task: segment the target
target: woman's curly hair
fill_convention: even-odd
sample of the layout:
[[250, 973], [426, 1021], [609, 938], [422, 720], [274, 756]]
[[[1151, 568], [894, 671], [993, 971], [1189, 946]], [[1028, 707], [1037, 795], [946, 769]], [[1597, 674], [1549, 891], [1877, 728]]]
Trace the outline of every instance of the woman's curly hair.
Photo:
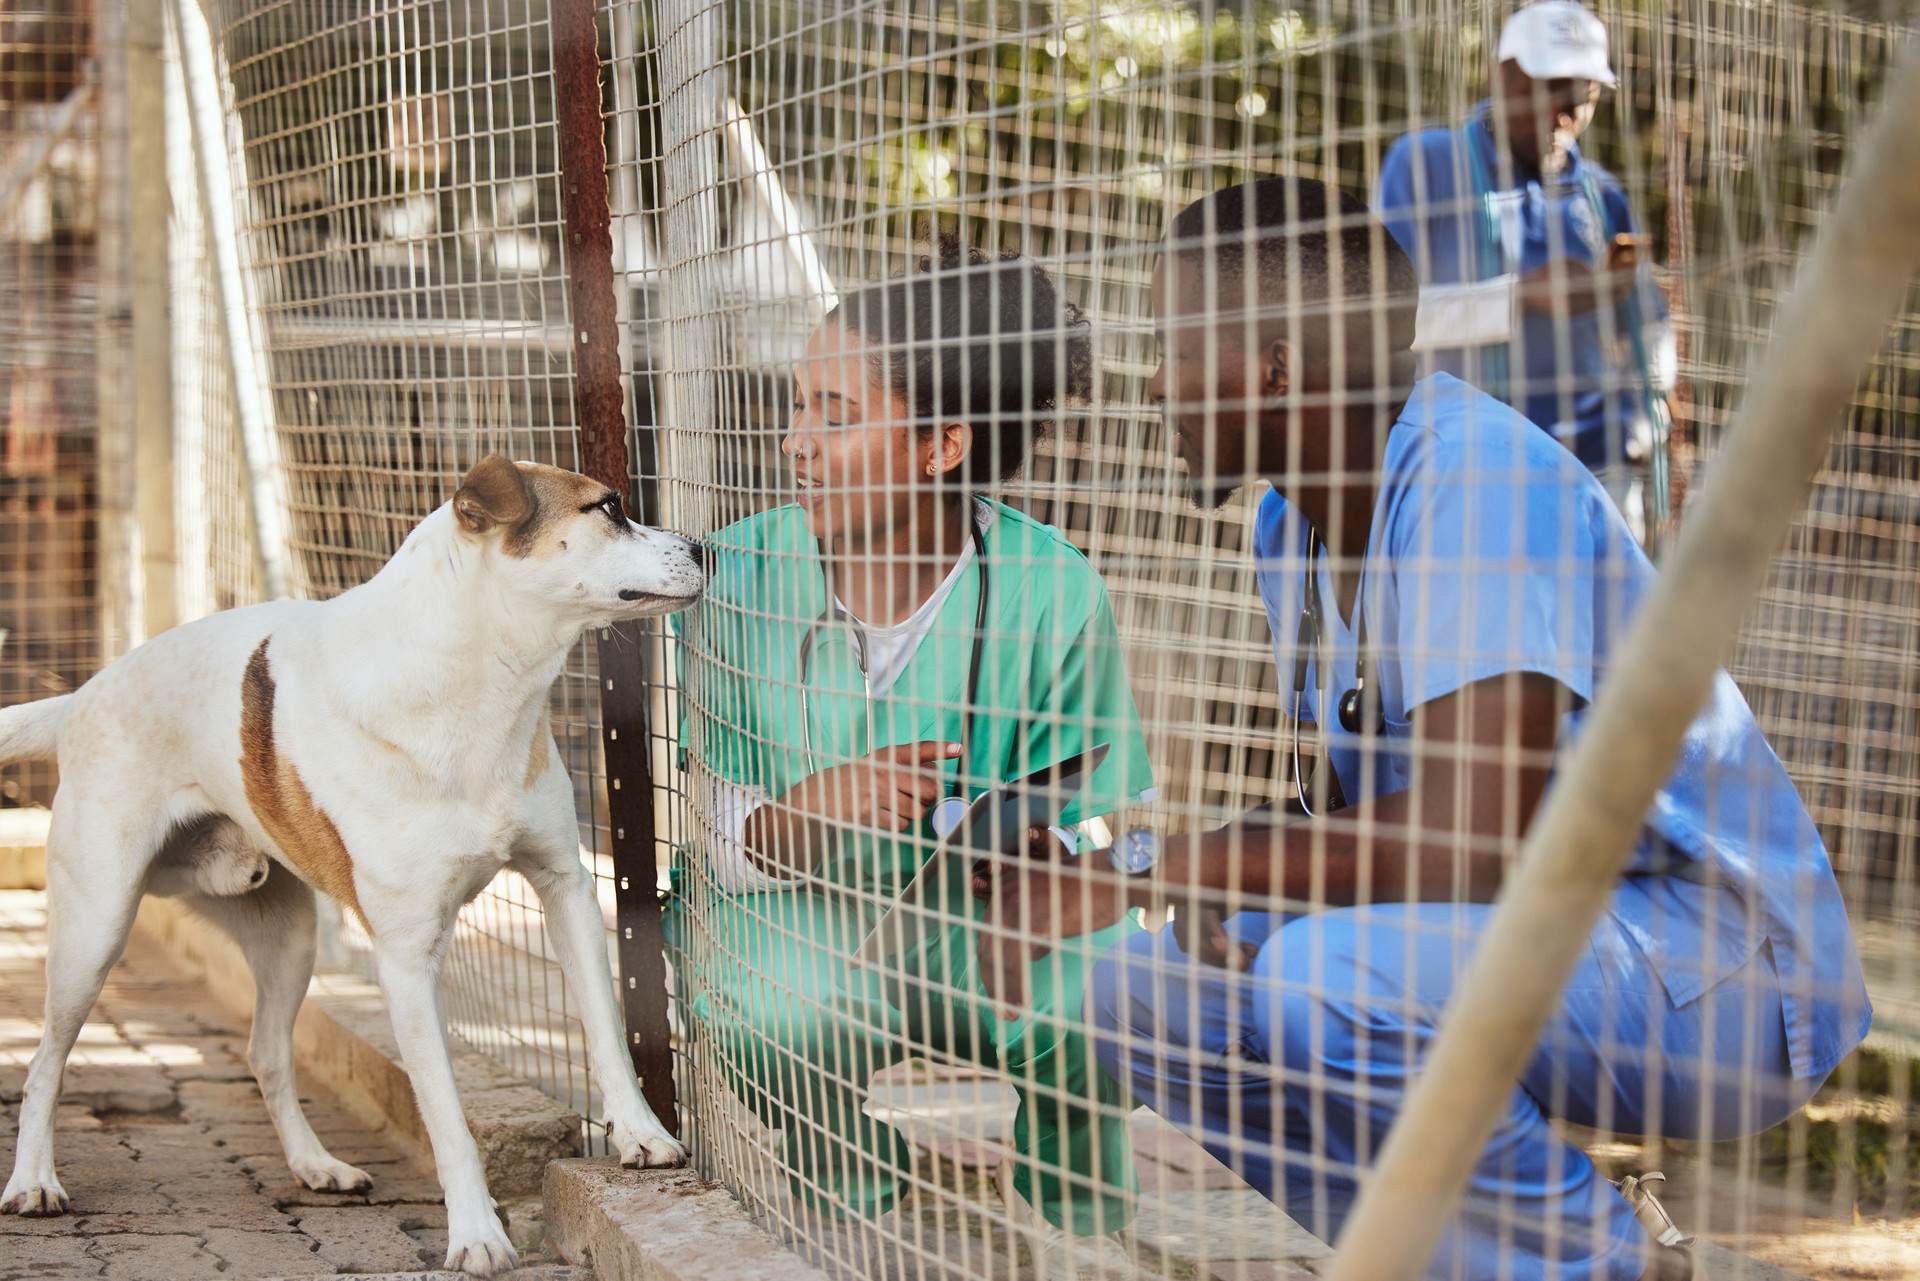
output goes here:
[[1077, 306], [1063, 298], [1053, 277], [1039, 265], [1016, 254], [992, 255], [949, 234], [938, 236], [905, 274], [862, 286], [843, 298], [827, 318], [866, 340], [876, 378], [905, 399], [916, 425], [927, 430], [945, 422], [967, 422], [974, 430], [973, 444], [960, 470], [960, 480], [969, 487], [1007, 478], [1023, 464], [1034, 441], [1052, 427], [1058, 409], [1086, 403], [1093, 391], [1094, 357], [1089, 321]]

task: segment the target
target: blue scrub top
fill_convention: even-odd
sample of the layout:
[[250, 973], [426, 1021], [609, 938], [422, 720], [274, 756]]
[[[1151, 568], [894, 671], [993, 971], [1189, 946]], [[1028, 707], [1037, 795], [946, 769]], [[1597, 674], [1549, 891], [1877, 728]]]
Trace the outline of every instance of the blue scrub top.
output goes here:
[[[1420, 380], [1388, 438], [1361, 586], [1371, 664], [1388, 727], [1369, 747], [1339, 727], [1331, 709], [1355, 681], [1356, 629], [1341, 619], [1325, 555], [1319, 558], [1329, 677], [1317, 687], [1319, 654], [1311, 658], [1301, 719], [1318, 724], [1349, 802], [1404, 791], [1411, 781], [1412, 710], [1481, 679], [1512, 672], [1544, 673], [1571, 690], [1580, 705], [1563, 719], [1561, 744], [1576, 736], [1634, 610], [1653, 584], [1655, 572], [1604, 490], [1575, 458], [1512, 409], [1446, 373]], [[1655, 804], [1610, 912], [1653, 962], [1677, 1007], [1693, 1001], [1767, 945], [1781, 981], [1794, 1074], [1823, 1077], [1865, 1036], [1871, 1012], [1853, 938], [1830, 861], [1806, 809], [1731, 678], [1722, 671]], [[1287, 698], [1290, 694], [1310, 532], [1304, 521], [1276, 491], [1259, 508], [1254, 542], [1259, 583]]]
[[[1557, 258], [1602, 264], [1614, 233], [1640, 230], [1618, 179], [1571, 147], [1565, 172], [1549, 183], [1520, 176], [1500, 156], [1482, 103], [1465, 127], [1419, 131], [1396, 140], [1383, 160], [1374, 203], [1377, 214], [1414, 263], [1421, 285], [1471, 284], [1510, 272], [1526, 274]], [[1557, 315], [1521, 313], [1510, 348], [1511, 402], [1533, 422], [1543, 425], [1592, 469], [1625, 461], [1626, 425], [1645, 416], [1643, 376], [1625, 349], [1623, 309], [1605, 318], [1598, 312]], [[1481, 172], [1501, 187], [1504, 167], [1513, 181], [1494, 197], [1502, 228], [1500, 258], [1494, 259], [1483, 242], [1481, 194], [1474, 189], [1475, 151]], [[1461, 348], [1424, 353], [1423, 372], [1442, 371], [1470, 379], [1469, 352]], [[1644, 316], [1665, 319], [1664, 303], [1643, 272], [1640, 309]], [[1605, 225], [1597, 221], [1583, 184], [1590, 178], [1599, 195]], [[1620, 339], [1620, 360], [1608, 350]]]

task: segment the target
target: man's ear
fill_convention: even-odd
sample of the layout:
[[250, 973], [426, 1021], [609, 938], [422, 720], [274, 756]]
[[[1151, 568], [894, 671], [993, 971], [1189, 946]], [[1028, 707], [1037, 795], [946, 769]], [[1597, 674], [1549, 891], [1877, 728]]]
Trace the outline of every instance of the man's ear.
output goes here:
[[517, 527], [533, 513], [533, 499], [520, 468], [500, 455], [488, 455], [470, 470], [452, 500], [455, 515], [463, 528], [473, 533], [483, 533], [496, 526]]
[[1290, 387], [1292, 376], [1292, 358], [1290, 346], [1285, 339], [1274, 339], [1259, 352], [1259, 366], [1257, 371], [1259, 391], [1263, 397], [1277, 397], [1286, 395]]

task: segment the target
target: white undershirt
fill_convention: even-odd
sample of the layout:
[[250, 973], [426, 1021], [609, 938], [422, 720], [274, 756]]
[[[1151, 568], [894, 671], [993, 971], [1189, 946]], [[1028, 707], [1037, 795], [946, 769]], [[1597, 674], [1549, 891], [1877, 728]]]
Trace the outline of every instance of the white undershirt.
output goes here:
[[[762, 786], [731, 783], [701, 766], [705, 781], [706, 811], [713, 819], [706, 843], [713, 877], [721, 888], [734, 892], [753, 892], [802, 884], [805, 878], [780, 878], [762, 871], [745, 852], [744, 833], [749, 820], [769, 798]], [[873, 698], [890, 692], [932, 630], [940, 612], [975, 559], [975, 541], [969, 537], [953, 566], [929, 598], [898, 624], [874, 627], [862, 623], [836, 596], [835, 603], [866, 637], [869, 668], [867, 685]], [[990, 502], [975, 498], [974, 519], [983, 539], [997, 518], [997, 510]]]

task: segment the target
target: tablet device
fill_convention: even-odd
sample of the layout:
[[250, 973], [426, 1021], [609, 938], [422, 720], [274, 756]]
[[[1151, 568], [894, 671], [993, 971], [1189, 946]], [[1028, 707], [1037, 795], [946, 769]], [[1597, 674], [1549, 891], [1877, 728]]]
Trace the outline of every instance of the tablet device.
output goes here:
[[1086, 790], [1092, 775], [1111, 749], [1105, 742], [1047, 766], [1020, 779], [983, 792], [971, 802], [897, 900], [868, 933], [853, 957], [856, 964], [875, 965], [905, 952], [948, 921], [922, 903], [923, 897], [946, 880], [952, 859], [964, 859], [968, 865], [994, 852], [1016, 854], [1024, 847], [1026, 830], [1033, 825], [1052, 826], [1070, 803]]

